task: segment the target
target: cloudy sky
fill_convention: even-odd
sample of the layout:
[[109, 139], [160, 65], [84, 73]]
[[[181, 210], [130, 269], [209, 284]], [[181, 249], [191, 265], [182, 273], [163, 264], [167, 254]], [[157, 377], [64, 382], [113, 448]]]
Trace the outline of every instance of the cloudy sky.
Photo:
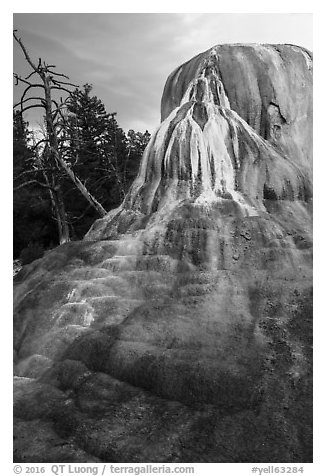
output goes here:
[[[147, 129], [151, 132], [158, 126], [160, 119], [160, 100], [166, 78], [176, 67], [201, 52], [217, 44], [224, 43], [254, 42], [263, 43], [290, 43], [300, 45], [312, 50], [312, 15], [300, 13], [286, 14], [263, 14], [173, 13], [169, 14], [153, 13], [100, 13], [42, 13], [16, 13], [13, 18], [13, 23], [29, 52], [37, 60], [41, 56], [46, 62], [57, 65], [56, 71], [68, 75], [73, 82], [81, 86], [87, 82], [93, 84], [93, 91], [104, 103], [108, 112], [118, 112], [117, 120], [124, 130], [132, 129], [143, 131]], [[28, 72], [27, 66], [19, 47], [14, 43], [14, 71], [22, 75]], [[40, 120], [33, 112], [28, 118], [32, 126], [36, 125]], [[19, 88], [14, 88], [14, 96], [19, 97]]]

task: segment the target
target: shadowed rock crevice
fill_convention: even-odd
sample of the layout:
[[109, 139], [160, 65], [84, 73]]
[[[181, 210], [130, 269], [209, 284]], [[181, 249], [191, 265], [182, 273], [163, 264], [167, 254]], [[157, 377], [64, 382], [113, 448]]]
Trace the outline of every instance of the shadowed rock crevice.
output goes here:
[[[152, 137], [144, 153], [138, 175], [121, 206], [95, 222], [83, 241], [60, 246], [21, 270], [16, 277], [14, 330], [15, 366], [15, 462], [90, 461], [122, 462], [308, 462], [312, 460], [311, 440], [312, 218], [311, 160], [312, 156], [312, 60], [307, 50], [292, 45], [219, 45], [201, 54], [176, 69], [167, 79], [162, 98], [162, 123]], [[27, 439], [28, 424], [34, 432]]]

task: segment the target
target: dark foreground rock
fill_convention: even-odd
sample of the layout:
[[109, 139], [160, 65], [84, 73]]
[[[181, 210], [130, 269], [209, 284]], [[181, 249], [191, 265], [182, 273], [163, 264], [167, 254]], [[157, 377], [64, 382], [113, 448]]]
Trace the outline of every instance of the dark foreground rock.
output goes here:
[[163, 462], [307, 462], [312, 461], [312, 385], [311, 381], [312, 353], [311, 121], [312, 65], [310, 52], [294, 46], [223, 45], [213, 48], [177, 69], [167, 80], [162, 100], [162, 123], [146, 149], [138, 177], [121, 207], [95, 223], [83, 241], [62, 245], [21, 270], [16, 277], [14, 330], [15, 360], [15, 461], [42, 462], [50, 461]]

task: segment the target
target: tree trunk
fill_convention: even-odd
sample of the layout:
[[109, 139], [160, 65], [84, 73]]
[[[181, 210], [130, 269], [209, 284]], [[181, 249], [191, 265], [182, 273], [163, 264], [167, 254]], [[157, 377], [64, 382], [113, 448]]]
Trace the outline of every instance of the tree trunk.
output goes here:
[[69, 227], [67, 221], [64, 202], [61, 189], [60, 188], [56, 194], [57, 196], [57, 200], [55, 204], [55, 209], [57, 220], [59, 235], [59, 243], [60, 245], [66, 243], [70, 241]]
[[59, 245], [66, 243], [70, 241], [70, 237], [69, 228], [67, 221], [67, 217], [65, 209], [64, 202], [61, 189], [59, 184], [53, 188], [50, 184], [50, 181], [45, 171], [43, 171], [43, 176], [49, 188], [48, 187], [51, 202], [57, 224], [58, 230]]
[[76, 186], [89, 203], [94, 207], [102, 218], [108, 213], [103, 207], [90, 193], [84, 185], [65, 161], [57, 150], [53, 149], [53, 152], [57, 160], [60, 164], [66, 173], [71, 179]]

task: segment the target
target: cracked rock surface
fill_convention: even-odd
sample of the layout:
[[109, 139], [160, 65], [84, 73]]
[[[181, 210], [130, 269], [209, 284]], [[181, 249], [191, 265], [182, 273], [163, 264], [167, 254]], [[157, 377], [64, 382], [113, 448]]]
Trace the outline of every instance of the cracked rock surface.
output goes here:
[[14, 351], [15, 359], [15, 398], [14, 461], [22, 462], [312, 462], [312, 296], [312, 194], [311, 175], [312, 153], [312, 61], [310, 52], [292, 45], [219, 45], [198, 56], [176, 69], [168, 78], [162, 98], [162, 122], [149, 143], [143, 157], [139, 173], [122, 205], [94, 224], [83, 241], [64, 244], [24, 268], [15, 277]]

